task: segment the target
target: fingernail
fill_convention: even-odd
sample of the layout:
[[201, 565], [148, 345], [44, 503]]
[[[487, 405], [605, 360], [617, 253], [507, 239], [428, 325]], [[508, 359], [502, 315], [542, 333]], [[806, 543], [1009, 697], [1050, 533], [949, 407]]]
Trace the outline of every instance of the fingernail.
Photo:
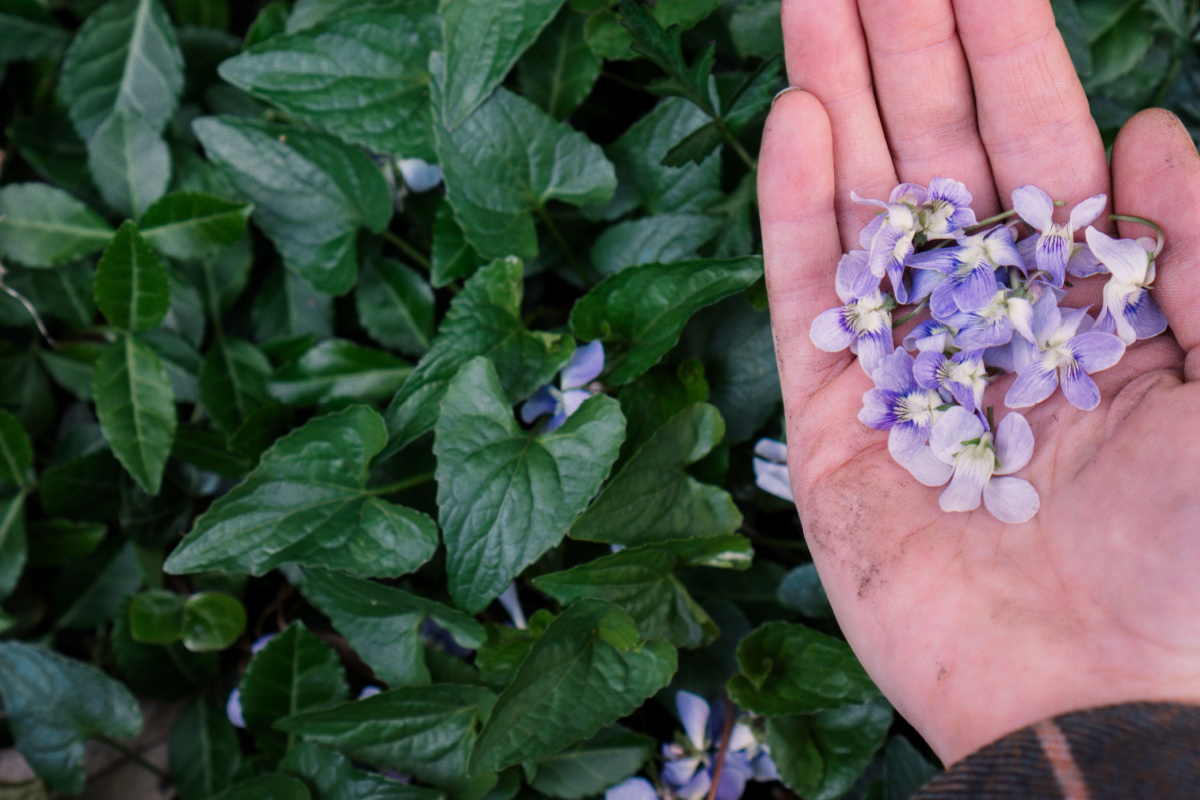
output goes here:
[[792, 91], [801, 90], [803, 87], [795, 86], [788, 86], [777, 93], [772, 100], [772, 107], [779, 98], [787, 93]]

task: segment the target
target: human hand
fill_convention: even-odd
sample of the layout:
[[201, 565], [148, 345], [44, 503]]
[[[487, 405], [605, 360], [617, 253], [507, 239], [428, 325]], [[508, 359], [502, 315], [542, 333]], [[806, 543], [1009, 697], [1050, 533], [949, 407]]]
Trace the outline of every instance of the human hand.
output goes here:
[[[1133, 700], [1200, 700], [1200, 491], [1200, 254], [1200, 159], [1185, 128], [1167, 111], [1145, 111], [1126, 124], [1113, 148], [1112, 167], [1046, 0], [1016, 0], [1001, 7], [982, 0], [783, 0], [784, 37], [790, 83], [803, 88], [780, 96], [768, 120], [760, 158], [759, 193], [771, 310], [787, 418], [790, 476], [806, 537], [843, 631], [878, 686], [948, 764], [1011, 731], [1066, 711]], [[813, 317], [838, 304], [833, 277], [841, 253], [852, 248], [874, 209], [851, 203], [850, 192], [881, 199], [901, 180], [924, 184], [941, 175], [965, 182], [980, 220], [1010, 206], [1012, 189], [1032, 182], [1067, 205], [1104, 191], [1118, 211], [1161, 223], [1168, 243], [1157, 261], [1156, 298], [1171, 327], [1167, 334], [1131, 345], [1118, 365], [1094, 375], [1103, 399], [1091, 413], [1077, 410], [1058, 393], [1025, 413], [1036, 437], [1033, 459], [1019, 474], [1041, 494], [1041, 511], [1028, 523], [1006, 526], [984, 510], [947, 514], [938, 507], [939, 488], [922, 487], [887, 451], [887, 434], [857, 422], [863, 394], [875, 386], [850, 353], [822, 353], [808, 337]], [[1062, 306], [1098, 305], [1103, 279], [1077, 280]], [[985, 400], [1002, 416], [1009, 376], [990, 386]], [[1145, 227], [1100, 221], [1097, 228], [1126, 237], [1147, 235]]]

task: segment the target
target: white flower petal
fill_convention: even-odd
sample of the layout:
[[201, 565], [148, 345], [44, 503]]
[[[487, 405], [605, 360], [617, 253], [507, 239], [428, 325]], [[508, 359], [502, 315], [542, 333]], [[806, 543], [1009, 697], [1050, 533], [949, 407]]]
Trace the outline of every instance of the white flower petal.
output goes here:
[[560, 385], [563, 390], [573, 389], [583, 387], [597, 378], [603, 369], [605, 361], [605, 353], [602, 341], [596, 340], [586, 345], [577, 348], [574, 354], [560, 374]]
[[1148, 253], [1133, 239], [1115, 239], [1090, 226], [1086, 229], [1086, 237], [1089, 248], [1098, 260], [1107, 267], [1117, 281], [1128, 284], [1136, 284], [1144, 281], [1149, 264]]
[[988, 510], [998, 519], [1004, 522], [1016, 524], [1028, 521], [1036, 514], [1040, 506], [1040, 498], [1035, 488], [1026, 480], [1013, 477], [992, 477], [983, 488], [983, 501]]
[[1033, 452], [1034, 438], [1028, 422], [1021, 414], [1013, 412], [1005, 416], [997, 426], [995, 439], [996, 459], [1001, 465], [995, 470], [996, 474], [1008, 474], [1021, 469], [1029, 462]]
[[607, 790], [605, 794], [605, 800], [658, 800], [656, 791], [648, 779], [637, 777], [633, 777]]
[[948, 464], [955, 463], [955, 454], [962, 449], [961, 442], [981, 437], [985, 429], [978, 417], [960, 406], [954, 406], [946, 411], [933, 426], [930, 437], [930, 442], [934, 455], [940, 460]]
[[1015, 189], [1012, 194], [1013, 208], [1022, 219], [1038, 232], [1044, 229], [1052, 222], [1053, 200], [1044, 190], [1032, 185], [1027, 185]]
[[912, 475], [916, 480], [924, 485], [934, 487], [944, 485], [950, 478], [953, 472], [953, 466], [938, 459], [930, 447], [924, 446], [915, 451], [907, 461], [901, 463]]
[[767, 438], [763, 438], [756, 443], [754, 449], [754, 455], [767, 460], [780, 464], [786, 464], [787, 458], [787, 445], [783, 442]]
[[994, 464], [991, 449], [971, 446], [956, 459], [954, 472], [949, 485], [939, 497], [939, 505], [943, 511], [972, 511], [980, 505], [982, 492], [991, 477]]
[[676, 706], [682, 724], [689, 740], [697, 750], [702, 750], [706, 747], [707, 729], [710, 712], [710, 706], [702, 697], [690, 692], [679, 690], [676, 696]]
[[760, 489], [790, 502], [795, 502], [789, 479], [787, 464], [774, 463], [760, 458], [754, 458], [753, 463], [756, 479], [756, 483]]
[[1078, 231], [1093, 222], [1103, 211], [1107, 202], [1106, 194], [1101, 193], [1082, 201], [1075, 206], [1070, 213], [1069, 224], [1074, 231]]

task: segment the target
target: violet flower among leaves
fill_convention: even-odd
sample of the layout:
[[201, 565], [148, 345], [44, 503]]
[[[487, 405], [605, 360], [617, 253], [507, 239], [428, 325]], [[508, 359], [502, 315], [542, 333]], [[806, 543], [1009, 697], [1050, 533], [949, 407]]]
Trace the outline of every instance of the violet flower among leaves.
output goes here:
[[1014, 350], [1017, 368], [1017, 377], [1005, 396], [1005, 404], [1012, 408], [1028, 407], [1047, 399], [1061, 382], [1066, 399], [1081, 410], [1092, 410], [1100, 403], [1099, 389], [1089, 375], [1114, 365], [1124, 353], [1125, 345], [1118, 337], [1108, 333], [1091, 331], [1092, 321], [1084, 309], [1060, 309], [1053, 292], [1046, 292], [1034, 306], [1034, 344], [1016, 345]]
[[787, 466], [787, 448], [785, 443], [765, 438], [757, 442], [754, 449], [753, 467], [756, 478], [756, 483], [760, 489], [790, 502], [794, 502], [794, 497], [790, 483]]
[[1013, 208], [1024, 221], [1037, 231], [1033, 255], [1037, 269], [1046, 272], [1053, 286], [1059, 287], [1063, 285], [1069, 260], [1085, 246], [1074, 243], [1074, 234], [1095, 220], [1104, 209], [1107, 199], [1105, 194], [1096, 194], [1073, 207], [1068, 222], [1064, 224], [1053, 222], [1054, 202], [1044, 190], [1032, 185], [1018, 187], [1012, 194]]
[[537, 389], [531, 397], [522, 404], [519, 415], [524, 423], [531, 424], [542, 415], [550, 415], [549, 419], [542, 431], [548, 433], [561, 426], [569, 415], [575, 412], [584, 401], [594, 393], [586, 387], [600, 375], [604, 368], [605, 358], [603, 343], [597, 340], [579, 348], [560, 372], [560, 386], [546, 385]]

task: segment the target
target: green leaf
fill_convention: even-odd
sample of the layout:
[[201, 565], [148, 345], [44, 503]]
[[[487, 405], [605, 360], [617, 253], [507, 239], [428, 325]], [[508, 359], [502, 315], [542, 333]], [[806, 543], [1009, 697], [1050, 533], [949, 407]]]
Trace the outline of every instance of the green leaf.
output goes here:
[[241, 762], [241, 753], [237, 733], [224, 712], [209, 696], [201, 695], [192, 699], [180, 713], [172, 727], [169, 742], [170, 767], [174, 786], [180, 800], [205, 800], [230, 785]]
[[192, 259], [213, 255], [238, 241], [245, 231], [246, 223], [253, 209], [253, 204], [233, 202], [211, 195], [194, 192], [177, 192], [161, 198], [146, 210], [140, 221], [141, 234], [150, 246], [173, 258]]
[[22, 488], [28, 486], [33, 459], [32, 445], [28, 435], [19, 420], [8, 412], [0, 409], [0, 480], [11, 482]]
[[309, 743], [302, 743], [292, 747], [279, 766], [282, 770], [304, 780], [309, 786], [314, 796], [322, 800], [438, 800], [444, 796], [431, 790], [409, 785], [376, 773], [363, 772], [352, 767], [348, 759], [342, 754]]
[[145, 124], [136, 111], [117, 107], [87, 142], [89, 171], [106, 204], [119, 214], [126, 216], [138, 216], [165, 193], [169, 184], [172, 170], [170, 149], [157, 130]]
[[164, 329], [158, 329], [140, 334], [138, 338], [145, 342], [158, 355], [167, 371], [177, 403], [195, 403], [199, 397], [199, 389], [197, 377], [202, 363], [200, 355], [188, 339]]
[[217, 325], [240, 297], [247, 284], [254, 259], [251, 235], [244, 233], [233, 244], [211, 255], [178, 263], [180, 267], [199, 293], [210, 321]]
[[82, 557], [95, 550], [105, 536], [107, 528], [104, 524], [80, 522], [62, 519], [37, 520], [27, 526], [29, 564], [36, 566], [59, 566]]
[[123, 686], [92, 666], [22, 642], [0, 642], [0, 695], [4, 703], [8, 725], [16, 741], [16, 747], [37, 775], [57, 791], [75, 795], [83, 789], [86, 778], [84, 767], [84, 742], [96, 733], [116, 738], [132, 737], [141, 730], [142, 716], [136, 700]]
[[[467, 239], [483, 257], [498, 258], [514, 254], [527, 260], [538, 254], [534, 215], [541, 214], [551, 199], [576, 205], [603, 203], [610, 198], [617, 184], [613, 168], [599, 147], [582, 133], [556, 121], [531, 102], [501, 87], [457, 129], [436, 126], [437, 151], [444, 173], [448, 198]], [[454, 0], [463, 6], [475, 0]]]
[[45, 183], [11, 184], [0, 189], [0, 254], [30, 267], [49, 267], [62, 265], [102, 249], [114, 235], [113, 229], [96, 213], [66, 192]]
[[679, 24], [681, 30], [688, 30], [708, 16], [721, 5], [721, 0], [657, 0], [650, 11], [661, 26], [668, 27]]
[[568, 335], [526, 330], [521, 318], [521, 304], [524, 287], [522, 265], [519, 260], [510, 258], [496, 261], [478, 271], [454, 299], [429, 350], [421, 359], [395, 395], [386, 413], [389, 435], [389, 444], [385, 456], [396, 452], [433, 427], [437, 419], [439, 406], [451, 380], [462, 366], [476, 356], [486, 356], [492, 361], [510, 400], [515, 402], [527, 397], [540, 386], [548, 383], [574, 353], [574, 340]]
[[445, 544], [450, 595], [458, 606], [475, 614], [499, 595], [522, 570], [558, 543], [609, 473], [624, 437], [624, 421], [616, 401], [603, 396], [590, 397], [559, 429], [539, 436], [519, 428], [492, 364], [479, 357], [462, 368], [447, 391], [437, 425], [434, 452], [437, 458], [438, 506]]
[[690, 163], [680, 167], [663, 166], [662, 162], [671, 148], [686, 136], [709, 122], [709, 117], [689, 102], [674, 98], [661, 101], [604, 150], [616, 169], [618, 188], [609, 204], [589, 211], [607, 220], [613, 220], [639, 207], [651, 214], [700, 213], [723, 197], [720, 185], [720, 159], [716, 154], [698, 165]]
[[[683, 55], [678, 25], [669, 25], [666, 30], [653, 14], [633, 0], [622, 0], [620, 8], [621, 23], [633, 37], [633, 49], [645, 55], [667, 73], [667, 79], [653, 82], [648, 88], [659, 94], [685, 96], [711, 117], [717, 116], [707, 89], [713, 63], [713, 50], [711, 45], [696, 56], [692, 65], [688, 65]], [[672, 5], [681, 6], [678, 0]], [[691, 8], [697, 7], [693, 0]]]
[[391, 397], [412, 371], [411, 365], [385, 352], [361, 346], [343, 339], [330, 339], [321, 342], [306, 351], [295, 361], [277, 370], [270, 380], [270, 394], [281, 402], [297, 405], [312, 405], [342, 401], [379, 402]]
[[245, 340], [224, 336], [218, 336], [204, 359], [199, 371], [199, 393], [201, 401], [218, 427], [227, 434], [232, 434], [252, 413], [271, 401], [268, 382], [271, 371], [270, 363], [262, 351]]
[[594, 734], [640, 706], [643, 700], [667, 685], [676, 670], [676, 650], [662, 640], [646, 642], [640, 639], [633, 620], [613, 604], [585, 599], [561, 614], [535, 643], [510, 686], [500, 695], [473, 751], [468, 772], [498, 769], [555, 754], [574, 742]]
[[177, 424], [174, 394], [166, 371], [160, 359], [149, 346], [131, 335], [124, 335], [105, 349], [96, 364], [93, 382], [93, 390], [99, 422], [115, 456], [146, 492], [153, 495], [158, 493]]
[[781, 605], [799, 612], [808, 618], [834, 620], [834, 614], [814, 564], [808, 563], [795, 568], [788, 573], [777, 589], [777, 596]]
[[889, 739], [884, 749], [884, 762], [887, 800], [907, 800], [939, 772], [938, 767], [931, 763], [903, 736], [895, 735]]
[[1195, 13], [1194, 7], [1189, 8], [1185, 0], [1147, 0], [1147, 6], [1161, 21], [1171, 35], [1180, 39], [1188, 39], [1192, 34], [1192, 19]]
[[59, 573], [54, 585], [55, 628], [85, 630], [109, 623], [116, 615], [127, 595], [137, 592], [144, 585], [132, 543], [118, 539], [111, 539], [85, 558], [67, 564]]
[[689, 359], [674, 367], [664, 365], [654, 368], [637, 380], [622, 387], [618, 397], [627, 420], [627, 434], [620, 461], [622, 465], [657, 431], [676, 415], [692, 404], [707, 401], [709, 391], [702, 364], [694, 359]]
[[683, 334], [680, 351], [701, 361], [710, 389], [709, 401], [720, 410], [726, 423], [726, 441], [733, 444], [749, 440], [767, 421], [780, 405], [782, 399], [769, 314], [766, 309], [756, 311], [742, 293], [697, 314]]
[[442, 113], [447, 129], [454, 130], [470, 116], [501, 82], [524, 51], [529, 48], [563, 5], [565, 0], [441, 0], [439, 8], [445, 32], [446, 81], [442, 99]]
[[281, 253], [287, 266], [321, 292], [339, 295], [354, 286], [357, 270], [356, 234], [363, 226], [375, 232], [383, 231], [392, 213], [391, 197], [382, 175], [368, 156], [326, 134], [232, 117], [204, 117], [193, 122], [193, 130], [210, 160], [221, 168], [239, 191], [255, 203], [253, 219]]
[[731, 679], [728, 688], [730, 696], [740, 707], [767, 716], [808, 713], [862, 703], [878, 698], [880, 694], [846, 643], [801, 625], [770, 621], [742, 640], [738, 648], [737, 656], [742, 672]]
[[672, 418], [637, 450], [570, 530], [572, 538], [634, 545], [696, 536], [701, 537], [729, 534], [738, 529], [742, 519], [730, 495], [718, 487], [702, 483], [687, 474], [686, 468], [708, 454], [722, 439], [724, 426], [719, 413], [710, 405], [697, 403], [689, 406]]
[[707, 260], [643, 265], [627, 269], [607, 278], [574, 305], [570, 319], [572, 330], [580, 339], [622, 343], [629, 348], [623, 353], [609, 349], [607, 385], [618, 385], [633, 380], [659, 361], [675, 344], [688, 320], [699, 310], [748, 287], [762, 276], [762, 258], [755, 256], [723, 260]]
[[[85, 259], [50, 269], [29, 269], [13, 263], [5, 264], [5, 283], [26, 297], [37, 309], [42, 316], [56, 319], [73, 329], [88, 327], [93, 323], [95, 313], [94, 296], [94, 267]], [[30, 326], [36, 323], [27, 310], [8, 295], [0, 295], [17, 316], [4, 324]]]
[[661, 214], [623, 222], [607, 227], [597, 238], [591, 250], [592, 264], [604, 276], [618, 272], [627, 267], [651, 263], [669, 263], [680, 260], [696, 258], [696, 250], [716, 235], [713, 217], [702, 214]]
[[397, 156], [434, 160], [428, 65], [429, 52], [440, 47], [441, 33], [434, 0], [423, 0], [379, 8], [366, 6], [342, 15], [328, 17], [297, 32], [275, 36], [220, 64], [221, 78], [280, 109], [288, 116], [373, 151]]
[[0, 344], [0, 406], [14, 414], [26, 429], [35, 437], [45, 434], [56, 418], [55, 399], [49, 382], [40, 367], [36, 349], [19, 350], [10, 344]]
[[59, 25], [46, 7], [36, 0], [7, 0], [0, 9], [0, 65], [13, 61], [30, 60], [46, 56], [53, 56], [60, 52], [70, 39], [70, 34]]
[[42, 365], [58, 385], [75, 395], [78, 400], [88, 401], [92, 400], [92, 383], [95, 362], [103, 351], [103, 346], [95, 343], [79, 343], [59, 346], [56, 350], [41, 350], [36, 354]]
[[604, 729], [588, 740], [572, 746], [560, 753], [539, 760], [536, 764], [536, 774], [531, 783], [532, 788], [545, 795], [562, 800], [575, 800], [598, 795], [637, 772], [655, 751], [655, 740], [617, 725]]
[[456, 280], [471, 277], [478, 267], [482, 266], [485, 262], [465, 238], [462, 229], [454, 217], [453, 209], [444, 197], [438, 206], [433, 231], [431, 282], [434, 287], [441, 288]]
[[457, 610], [395, 588], [341, 574], [316, 570], [306, 570], [300, 589], [305, 598], [329, 618], [336, 628], [381, 680], [392, 686], [429, 684], [430, 675], [425, 663], [420, 628], [425, 619], [431, 619], [448, 631], [462, 647], [475, 648], [483, 643], [486, 633], [481, 625]]
[[90, 141], [118, 110], [130, 112], [155, 134], [159, 134], [175, 114], [179, 94], [183, 87], [183, 59], [168, 15], [156, 0], [110, 0], [84, 21], [64, 59], [60, 88], [76, 130], [85, 141]]
[[353, 759], [380, 769], [408, 774], [446, 790], [461, 800], [478, 800], [496, 781], [495, 774], [485, 773], [470, 779], [466, 777], [467, 758], [475, 741], [479, 722], [489, 714], [495, 701], [494, 695], [482, 687], [436, 684], [431, 686], [403, 687], [327, 710], [296, 715], [280, 721], [276, 727], [305, 740], [332, 747]]
[[1083, 21], [1076, 0], [1051, 0], [1051, 4], [1058, 27], [1076, 70], [1081, 78], [1089, 76], [1092, 71], [1092, 57]]
[[702, 164], [724, 141], [724, 136], [718, 124], [714, 121], [700, 127], [686, 136], [670, 149], [664, 157], [661, 163], [665, 166], [672, 167], [681, 167], [689, 163]]
[[296, 0], [294, 7], [287, 21], [286, 32], [292, 33], [317, 24], [329, 18], [349, 12], [360, 7], [385, 6], [393, 4], [396, 0]]
[[410, 356], [420, 356], [429, 348], [433, 335], [434, 297], [429, 283], [416, 271], [394, 260], [383, 258], [367, 259], [361, 272], [355, 298], [360, 323], [375, 340], [388, 347]]
[[565, 119], [588, 97], [601, 71], [604, 60], [588, 46], [584, 32], [588, 17], [569, 8], [560, 11], [551, 24], [546, 27], [518, 65], [517, 79], [523, 94], [556, 119]]
[[[114, 616], [112, 632], [112, 651], [120, 675], [137, 695], [163, 700], [176, 700], [210, 684], [216, 679], [219, 665], [217, 653], [191, 653], [180, 642], [162, 646], [142, 644], [134, 641], [129, 632], [129, 606], [132, 596], [126, 595]], [[221, 718], [226, 719], [222, 708]]]
[[772, 717], [767, 720], [767, 741], [775, 764], [784, 783], [801, 796], [815, 800], [833, 800], [846, 794], [860, 777], [877, 752], [882, 747], [893, 718], [891, 707], [883, 699], [866, 704], [819, 712], [811, 716], [792, 716]]
[[546, 609], [541, 609], [529, 617], [527, 629], [519, 629], [496, 623], [487, 623], [488, 640], [477, 648], [475, 662], [485, 683], [500, 691], [509, 684], [532, 646], [554, 619], [554, 615]]
[[230, 595], [215, 590], [195, 594], [188, 598], [184, 605], [182, 636], [184, 646], [193, 652], [220, 651], [232, 646], [246, 628], [246, 613], [242, 603]]
[[291, 11], [287, 0], [271, 0], [259, 13], [249, 27], [242, 48], [249, 48], [285, 31]]
[[229, 448], [252, 462], [251, 467], [257, 465], [262, 453], [277, 441], [280, 437], [289, 432], [295, 427], [295, 411], [292, 407], [278, 403], [271, 403], [250, 414], [242, 424], [228, 439]]
[[432, 556], [437, 543], [436, 525], [424, 514], [379, 500], [366, 487], [370, 460], [383, 448], [387, 434], [381, 417], [370, 407], [358, 405], [312, 420], [275, 443], [245, 480], [213, 503], [166, 562], [164, 570], [176, 574], [213, 570], [237, 571], [260, 575], [284, 563], [349, 570], [361, 575], [396, 576], [417, 568]]
[[[76, 134], [61, 102], [53, 102], [34, 110], [32, 114], [12, 123], [7, 130], [9, 144], [44, 178], [69, 191], [82, 190], [91, 183], [88, 171], [86, 147]], [[38, 2], [38, 0], [20, 0], [24, 2]]]
[[0, 501], [0, 599], [6, 598], [16, 586], [23, 572], [27, 556], [26, 536], [24, 516], [24, 493], [18, 493]]
[[729, 19], [729, 31], [735, 47], [743, 59], [753, 57], [768, 59], [783, 52], [783, 39], [781, 17], [781, 0], [743, 0], [733, 11]]
[[74, 519], [93, 520], [116, 519], [119, 503], [120, 466], [108, 448], [104, 449], [48, 467], [41, 475], [41, 498], [43, 507], [48, 514]]
[[533, 586], [565, 605], [586, 598], [608, 601], [618, 606], [634, 620], [642, 637], [648, 639], [663, 638], [680, 648], [696, 648], [714, 641], [719, 632], [715, 624], [674, 575], [676, 568], [687, 566], [701, 566], [742, 569], [748, 568], [754, 553], [749, 541], [740, 536], [732, 535], [664, 542], [629, 548], [561, 572], [539, 576], [533, 580]]
[[158, 326], [168, 311], [170, 300], [169, 287], [165, 268], [141, 236], [135, 223], [127, 219], [107, 246], [96, 268], [95, 287], [96, 304], [114, 326], [127, 330], [149, 330]]
[[218, 794], [211, 796], [210, 800], [311, 800], [311, 796], [305, 784], [294, 778], [277, 774], [262, 774], [232, 786]]
[[251, 467], [246, 458], [228, 447], [224, 435], [204, 428], [185, 424], [178, 428], [171, 452], [172, 457], [189, 463], [202, 470], [209, 471], [225, 477], [242, 477]]
[[272, 638], [252, 656], [240, 683], [241, 703], [247, 731], [251, 733], [263, 751], [281, 756], [292, 740], [291, 736], [279, 732], [272, 727], [276, 721], [300, 712], [324, 708], [345, 701], [349, 692], [341, 662], [336, 653], [330, 646], [308, 631], [302, 622], [294, 621], [281, 633]]
[[332, 297], [315, 291], [303, 280], [288, 270], [276, 268], [269, 272], [256, 298], [251, 312], [255, 338], [259, 343], [266, 344], [274, 341], [309, 337], [320, 339], [332, 337], [333, 325]]
[[638, 56], [632, 49], [633, 37], [620, 23], [620, 18], [616, 12], [606, 9], [601, 9], [590, 15], [585, 24], [584, 36], [589, 48], [600, 57], [607, 60], [633, 60]]
[[151, 589], [133, 598], [129, 607], [130, 633], [134, 641], [146, 644], [169, 644], [182, 638], [184, 627], [184, 598], [174, 592], [158, 589]]
[[1093, 68], [1091, 75], [1084, 81], [1086, 91], [1095, 92], [1099, 87], [1112, 82], [1133, 70], [1151, 48], [1155, 39], [1149, 15], [1136, 7], [1120, 16], [1119, 24], [1115, 24], [1094, 43], [1092, 52]]

